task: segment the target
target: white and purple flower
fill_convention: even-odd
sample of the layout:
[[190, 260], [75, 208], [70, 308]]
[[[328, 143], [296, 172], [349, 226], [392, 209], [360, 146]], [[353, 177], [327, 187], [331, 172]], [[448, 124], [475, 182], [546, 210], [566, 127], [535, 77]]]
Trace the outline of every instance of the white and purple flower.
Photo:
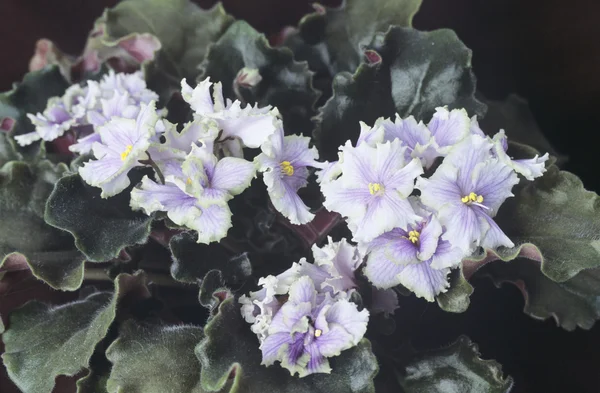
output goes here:
[[433, 301], [436, 295], [445, 291], [448, 286], [447, 276], [451, 268], [458, 266], [464, 255], [463, 250], [455, 247], [448, 241], [441, 239], [446, 232], [433, 213], [425, 210], [416, 197], [411, 197], [411, 201], [415, 210], [422, 219], [415, 224], [409, 225], [406, 229], [396, 228], [379, 236], [370, 242], [360, 246], [366, 248], [367, 260], [364, 272], [368, 279], [378, 288], [384, 289], [391, 288], [400, 284], [412, 291], [418, 297], [422, 297], [429, 301]]
[[47, 108], [43, 113], [31, 114], [26, 115], [37, 129], [33, 132], [15, 136], [17, 143], [22, 146], [27, 146], [39, 140], [51, 141], [61, 136], [67, 131], [77, 124], [77, 120], [64, 104], [60, 98], [54, 97], [49, 100]]
[[528, 159], [518, 159], [514, 160], [507, 155], [508, 143], [504, 130], [501, 130], [493, 136], [494, 145], [493, 150], [493, 154], [502, 162], [513, 169], [516, 172], [520, 174], [528, 180], [532, 181], [536, 178], [542, 176], [546, 172], [545, 163], [549, 158], [549, 154], [547, 153], [540, 157], [537, 154], [534, 158]]
[[267, 187], [268, 193], [274, 207], [294, 224], [298, 225], [310, 222], [314, 216], [298, 195], [298, 190], [308, 184], [309, 168], [322, 165], [316, 161], [318, 154], [316, 148], [309, 148], [310, 138], [296, 135], [284, 136], [282, 127], [280, 122], [277, 130], [261, 146], [262, 153], [256, 157], [255, 161], [259, 171], [263, 173], [263, 179]]
[[307, 276], [302, 276], [292, 284], [289, 290], [288, 299], [281, 307], [275, 315], [268, 329], [268, 335], [260, 347], [263, 357], [262, 364], [268, 366], [277, 361], [281, 361], [281, 366], [289, 370], [292, 375], [298, 373], [300, 378], [315, 373], [330, 373], [331, 369], [327, 357], [337, 356], [343, 351], [357, 345], [364, 335], [366, 331], [369, 315], [367, 310], [359, 311], [356, 305], [345, 299], [332, 299], [328, 294], [324, 295], [318, 294], [312, 280]]
[[513, 169], [491, 153], [493, 145], [491, 141], [478, 135], [471, 135], [453, 148], [450, 153], [429, 179], [421, 178], [417, 181], [417, 188], [421, 190], [421, 200], [428, 207], [436, 210], [440, 221], [447, 229], [446, 239], [453, 245], [461, 248], [467, 253], [471, 252], [478, 246], [493, 248], [500, 246], [513, 247], [513, 243], [502, 231], [494, 221], [493, 218], [506, 198], [513, 196], [511, 189], [519, 180]]
[[143, 165], [138, 161], [148, 159], [146, 152], [156, 131], [156, 124], [158, 120], [154, 102], [148, 105], [142, 104], [142, 107], [136, 119], [119, 118], [115, 117], [103, 126], [99, 127], [100, 142], [94, 142], [91, 148], [96, 159], [86, 162], [79, 170], [81, 177], [89, 184], [102, 189], [101, 197], [105, 198], [116, 195], [128, 187], [130, 183], [128, 173], [132, 168]]
[[409, 224], [416, 222], [419, 218], [414, 212], [407, 198], [413, 191], [415, 180], [423, 171], [420, 160], [415, 158], [406, 163], [405, 154], [407, 147], [402, 145], [398, 139], [372, 147], [364, 143], [354, 148], [348, 143], [342, 149], [340, 164], [342, 175], [338, 178], [329, 182], [321, 182], [321, 190], [325, 197], [324, 206], [331, 211], [335, 211], [346, 217], [356, 241], [368, 242], [383, 233], [397, 227], [405, 227]]

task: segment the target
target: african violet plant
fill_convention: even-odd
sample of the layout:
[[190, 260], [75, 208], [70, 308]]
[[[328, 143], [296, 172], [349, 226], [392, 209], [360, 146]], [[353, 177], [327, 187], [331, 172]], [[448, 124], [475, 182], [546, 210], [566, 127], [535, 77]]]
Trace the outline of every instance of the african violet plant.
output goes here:
[[315, 5], [316, 12], [304, 17], [297, 28], [287, 29], [271, 43], [244, 21], [236, 21], [218, 5], [206, 11], [187, 1], [125, 0], [97, 19], [83, 54], [77, 58], [63, 54], [48, 41], [32, 62], [33, 69], [16, 88], [0, 96], [1, 268], [0, 291], [11, 287], [18, 272], [28, 271], [52, 289], [78, 292], [71, 302], [56, 305], [33, 300], [2, 317], [3, 362], [12, 381], [22, 392], [51, 393], [58, 375], [72, 376], [79, 392], [393, 392], [452, 391], [509, 392], [514, 384], [495, 361], [482, 361], [476, 345], [463, 335], [444, 348], [416, 349], [398, 327], [419, 318], [403, 311], [402, 305], [416, 297], [456, 314], [468, 309], [472, 277], [485, 274], [497, 283], [517, 284], [526, 298], [525, 312], [538, 319], [553, 317], [563, 329], [590, 328], [600, 315], [597, 280], [600, 261], [600, 203], [597, 195], [584, 189], [579, 178], [556, 167], [562, 160], [534, 127], [516, 115], [527, 111], [525, 102], [515, 97], [502, 104], [477, 97], [470, 52], [451, 30], [420, 32], [410, 26], [421, 1], [348, 0], [336, 10]]

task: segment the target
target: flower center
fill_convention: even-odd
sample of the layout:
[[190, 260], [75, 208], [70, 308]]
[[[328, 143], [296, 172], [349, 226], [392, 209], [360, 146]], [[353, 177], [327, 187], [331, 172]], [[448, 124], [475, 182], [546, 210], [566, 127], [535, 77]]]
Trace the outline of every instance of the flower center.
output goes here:
[[382, 193], [384, 191], [384, 187], [379, 183], [369, 183], [368, 186], [370, 194], [373, 195]]
[[120, 156], [122, 161], [125, 161], [128, 156], [131, 152], [133, 147], [132, 145], [127, 145], [125, 150]]
[[294, 173], [294, 168], [290, 162], [288, 161], [282, 161], [280, 165], [282, 172], [288, 176], [292, 176]]
[[314, 336], [317, 338], [321, 336], [322, 334], [322, 330], [318, 329], [316, 329], [314, 333]]
[[186, 181], [187, 184], [190, 185], [192, 184], [192, 180], [189, 176]]
[[419, 240], [420, 237], [420, 233], [418, 231], [414, 230], [413, 230], [409, 232], [409, 236], [408, 239], [414, 244], [416, 244]]
[[476, 193], [472, 192], [470, 194], [465, 196], [461, 198], [461, 201], [466, 204], [469, 204], [473, 202], [481, 203], [485, 200], [484, 199], [482, 195], [477, 195]]

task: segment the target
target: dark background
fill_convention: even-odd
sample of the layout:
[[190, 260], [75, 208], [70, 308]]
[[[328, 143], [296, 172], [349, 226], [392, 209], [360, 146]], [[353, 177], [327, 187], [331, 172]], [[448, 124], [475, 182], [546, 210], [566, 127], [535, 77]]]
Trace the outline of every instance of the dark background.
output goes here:
[[[513, 91], [528, 99], [540, 127], [558, 151], [569, 156], [569, 162], [564, 167], [580, 176], [588, 189], [600, 192], [600, 167], [596, 164], [600, 100], [600, 0], [425, 0], [423, 5], [414, 22], [416, 28], [427, 30], [445, 27], [452, 28], [473, 52], [473, 64], [479, 88], [488, 98], [501, 99]], [[435, 345], [442, 345], [449, 338], [466, 332], [479, 346], [483, 357], [497, 359], [516, 380], [515, 392], [600, 393], [600, 326], [588, 331], [567, 332], [555, 327], [554, 321], [536, 321], [522, 314], [523, 298], [517, 289], [509, 285], [497, 290], [488, 281], [478, 281], [470, 310], [466, 314], [444, 316], [442, 325], [438, 322], [442, 312], [433, 304], [416, 317], [424, 334]], [[115, 0], [82, 1], [78, 0], [0, 0], [0, 91], [9, 89], [12, 82], [21, 80], [38, 39], [49, 38], [67, 53], [78, 54], [82, 49], [88, 32], [104, 7], [115, 5]], [[248, 20], [252, 25], [268, 34], [276, 33], [284, 25], [295, 25], [303, 14], [311, 11], [310, 1], [292, 0], [223, 0], [225, 8], [236, 17]], [[339, 0], [322, 1], [328, 5], [338, 4]], [[0, 392], [9, 390], [0, 380]], [[215, 1], [198, 1], [203, 7]]]

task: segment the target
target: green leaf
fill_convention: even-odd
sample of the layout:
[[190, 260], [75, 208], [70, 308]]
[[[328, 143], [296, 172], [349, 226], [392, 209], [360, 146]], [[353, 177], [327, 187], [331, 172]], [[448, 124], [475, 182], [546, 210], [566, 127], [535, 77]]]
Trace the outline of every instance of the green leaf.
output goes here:
[[513, 191], [515, 197], [507, 199], [500, 209], [496, 218], [497, 223], [510, 239], [516, 244], [533, 243], [543, 256], [541, 270], [546, 276], [556, 282], [563, 282], [575, 276], [583, 270], [600, 267], [600, 199], [596, 193], [585, 190], [581, 181], [577, 176], [565, 171], [561, 171], [553, 164], [543, 176], [532, 182], [523, 181]]
[[524, 312], [532, 317], [544, 320], [551, 317], [556, 321], [557, 325], [569, 331], [573, 330], [578, 326], [584, 329], [590, 329], [600, 317], [600, 305], [598, 301], [600, 294], [600, 268], [584, 270], [573, 277], [563, 282], [555, 282], [541, 272], [539, 262], [525, 259], [517, 259], [510, 262], [499, 261], [491, 263], [481, 269], [481, 274], [492, 279], [497, 287], [506, 282], [515, 285], [522, 293], [525, 300]]
[[54, 288], [64, 290], [75, 290], [81, 285], [83, 278], [83, 267], [84, 257], [76, 248], [70, 235], [45, 223], [44, 218], [45, 204], [55, 184], [68, 168], [63, 164], [56, 165], [44, 160], [36, 163], [28, 163], [16, 161], [9, 162], [0, 169], [0, 221], [3, 225], [0, 229], [0, 259], [28, 265], [34, 275]]
[[[315, 114], [314, 105], [320, 94], [312, 86], [312, 72], [308, 69], [307, 64], [294, 61], [292, 52], [287, 48], [272, 48], [264, 35], [259, 33], [243, 20], [233, 23], [221, 38], [210, 47], [206, 58], [201, 66], [203, 71], [198, 80], [210, 77], [212, 81], [222, 83], [224, 96], [231, 99], [239, 99], [243, 102], [256, 103], [260, 106], [272, 105], [278, 108], [283, 118], [286, 133], [309, 134], [312, 129], [311, 117]], [[244, 86], [236, 82], [237, 74], [244, 69], [259, 73], [261, 79], [252, 86]]]
[[547, 152], [556, 158], [559, 163], [565, 162], [567, 157], [557, 152], [550, 143], [540, 129], [530, 109], [528, 102], [518, 95], [513, 94], [503, 101], [495, 101], [484, 99], [481, 100], [488, 106], [488, 110], [484, 118], [479, 120], [479, 124], [484, 132], [489, 135], [493, 135], [501, 129], [504, 129], [509, 141], [518, 143], [530, 146], [543, 154]]
[[379, 369], [369, 341], [364, 339], [355, 347], [343, 352], [340, 356], [330, 359], [332, 374], [315, 374], [302, 378], [292, 377], [289, 372], [277, 364], [268, 368], [261, 365], [261, 356], [258, 339], [250, 330], [250, 325], [241, 318], [240, 307], [235, 298], [228, 298], [220, 304], [218, 313], [205, 327], [206, 338], [196, 347], [196, 353], [202, 365], [201, 378], [202, 387], [208, 391], [217, 391], [233, 381], [230, 393], [264, 392], [297, 393], [301, 392], [312, 393], [329, 393], [374, 392], [373, 378]]
[[115, 292], [94, 292], [81, 300], [58, 306], [52, 306], [36, 301], [31, 301], [10, 314], [9, 326], [2, 336], [5, 347], [5, 351], [2, 357], [10, 378], [24, 393], [51, 393], [56, 377], [60, 375], [74, 376], [87, 366], [96, 346], [106, 335], [111, 324], [115, 318], [118, 300], [133, 287], [137, 287], [143, 276], [134, 276], [123, 274], [115, 279]]
[[116, 196], [106, 199], [100, 198], [100, 189], [86, 184], [78, 174], [68, 175], [59, 180], [48, 200], [45, 213], [45, 219], [48, 224], [71, 233], [75, 239], [76, 246], [86, 257], [89, 261], [96, 262], [107, 261], [117, 257], [120, 251], [125, 247], [146, 242], [150, 233], [152, 218], [141, 213], [132, 211], [129, 205], [130, 199], [130, 191], [140, 180], [144, 171], [134, 170], [130, 172], [131, 186]]
[[208, 245], [197, 243], [195, 235], [191, 232], [185, 232], [173, 237], [169, 242], [169, 246], [173, 256], [173, 263], [171, 267], [171, 274], [176, 280], [188, 283], [195, 283], [203, 279], [210, 270], [216, 269], [221, 271], [226, 285], [231, 287], [242, 282], [252, 275], [252, 267], [246, 253], [233, 257], [226, 251], [224, 247], [216, 243]]
[[369, 44], [377, 33], [385, 33], [391, 25], [402, 27], [411, 27], [413, 17], [421, 6], [421, 0], [374, 0], [366, 2], [361, 0], [346, 0], [337, 8], [330, 8], [315, 4], [316, 12], [305, 16], [299, 23], [298, 30], [287, 37], [285, 42], [294, 52], [296, 59], [308, 61], [310, 68], [316, 72], [318, 77], [327, 76], [330, 84], [332, 76], [341, 71], [354, 72], [362, 62], [364, 47]]
[[450, 285], [447, 292], [439, 294], [436, 298], [437, 302], [441, 309], [448, 312], [459, 313], [465, 312], [468, 308], [470, 303], [470, 296], [474, 290], [473, 286], [466, 279], [462, 267], [451, 270], [449, 279]]
[[422, 32], [409, 28], [392, 27], [385, 35], [376, 36], [368, 48], [375, 57], [379, 57], [380, 61], [370, 64], [362, 64], [354, 75], [345, 72], [336, 75], [333, 84], [334, 94], [320, 110], [315, 133], [316, 144], [323, 158], [330, 160], [336, 160], [338, 148], [349, 139], [356, 141], [360, 131], [359, 120], [371, 125], [380, 117], [394, 117], [397, 112], [402, 118], [412, 115], [417, 119], [428, 122], [437, 107], [446, 105], [450, 108], [464, 108], [472, 115], [483, 115], [486, 109], [485, 105], [475, 99], [475, 78], [471, 69], [471, 51], [461, 42], [453, 31], [444, 29], [430, 32]]
[[108, 393], [200, 393], [204, 392], [200, 387], [200, 364], [194, 353], [194, 348], [203, 337], [202, 327], [187, 325], [165, 326], [141, 325], [130, 321], [121, 327], [119, 338], [111, 344], [106, 353], [107, 357], [113, 365], [107, 384]]
[[461, 336], [457, 341], [446, 348], [422, 354], [410, 361], [398, 378], [404, 393], [417, 393], [426, 392], [431, 393], [462, 392], [493, 393], [508, 393], [514, 384], [511, 377], [503, 378], [501, 367], [495, 360], [481, 360], [477, 345], [473, 343], [465, 336]]
[[[6, 117], [15, 121], [9, 134], [12, 137], [26, 133], [33, 132], [35, 128], [27, 117], [28, 113], [35, 114], [42, 111], [46, 108], [48, 99], [57, 96], [62, 96], [68, 85], [57, 66], [51, 66], [38, 71], [27, 73], [22, 82], [15, 85], [13, 89], [7, 92], [0, 94], [0, 124]], [[24, 148], [17, 147], [18, 151], [28, 157], [36, 157], [40, 152], [40, 142]]]
[[[17, 161], [22, 159], [22, 156], [16, 150], [16, 146], [13, 138], [6, 132], [0, 129], [0, 167], [4, 166], [7, 162], [12, 161]], [[1, 118], [0, 121], [1, 124]]]
[[150, 33], [160, 41], [161, 49], [153, 61], [148, 63], [145, 68], [147, 81], [150, 88], [159, 94], [164, 103], [168, 101], [174, 91], [180, 91], [180, 83], [183, 78], [187, 78], [189, 82], [195, 80], [199, 73], [198, 67], [204, 58], [208, 45], [218, 39], [233, 21], [232, 17], [226, 14], [220, 2], [209, 10], [204, 10], [188, 0], [128, 0], [120, 2], [115, 8], [106, 11], [102, 19], [106, 22], [105, 42], [111, 42], [129, 36], [133, 33]]

